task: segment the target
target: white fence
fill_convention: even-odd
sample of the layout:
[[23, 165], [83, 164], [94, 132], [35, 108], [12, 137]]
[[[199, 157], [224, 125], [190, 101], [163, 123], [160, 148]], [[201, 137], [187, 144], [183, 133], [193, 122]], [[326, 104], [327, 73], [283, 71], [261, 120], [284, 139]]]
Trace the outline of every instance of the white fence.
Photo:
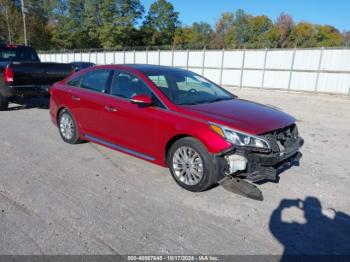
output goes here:
[[88, 51], [84, 52], [70, 51], [59, 53], [39, 53], [40, 58], [43, 62], [47, 61], [68, 63], [74, 61], [89, 61], [98, 64], [130, 64], [135, 63], [164, 65], [185, 68], [200, 74], [221, 85], [228, 86], [249, 87], [275, 89], [332, 93], [350, 95], [350, 49], [346, 48], [340, 49], [332, 49], [320, 48], [318, 49], [289, 49], [221, 50], [160, 50], [152, 51], [148, 50], [118, 51]]

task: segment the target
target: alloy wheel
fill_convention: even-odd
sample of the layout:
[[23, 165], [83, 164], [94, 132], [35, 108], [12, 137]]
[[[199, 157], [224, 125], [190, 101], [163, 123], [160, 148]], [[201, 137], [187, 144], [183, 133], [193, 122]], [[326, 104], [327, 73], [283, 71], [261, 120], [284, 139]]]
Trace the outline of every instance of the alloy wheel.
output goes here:
[[75, 131], [74, 123], [72, 118], [69, 114], [65, 113], [63, 113], [60, 119], [60, 130], [62, 135], [66, 140], [70, 140], [73, 138]]
[[187, 146], [182, 146], [177, 149], [174, 154], [172, 164], [175, 175], [179, 181], [187, 185], [192, 186], [198, 184], [201, 180], [203, 176], [204, 169], [203, 168], [203, 162], [201, 157], [196, 150], [191, 147]]

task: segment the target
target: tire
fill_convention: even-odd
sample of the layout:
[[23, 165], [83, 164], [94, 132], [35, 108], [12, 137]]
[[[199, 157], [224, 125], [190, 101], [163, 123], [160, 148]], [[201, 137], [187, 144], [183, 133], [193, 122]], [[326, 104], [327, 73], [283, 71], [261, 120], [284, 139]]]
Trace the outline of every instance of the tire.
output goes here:
[[8, 97], [4, 96], [3, 97], [0, 93], [0, 111], [3, 111], [8, 109], [9, 101], [8, 102]]
[[[207, 150], [203, 144], [195, 138], [190, 137], [186, 137], [176, 141], [169, 150], [167, 156], [167, 161], [171, 173], [175, 181], [184, 189], [194, 192], [199, 192], [207, 190], [215, 184], [218, 180], [218, 174], [214, 158]], [[187, 158], [187, 165], [184, 164], [187, 155], [190, 159]], [[186, 166], [184, 174], [182, 167]], [[194, 152], [196, 154], [190, 154]], [[183, 156], [181, 161], [181, 155]]]
[[73, 144], [77, 144], [81, 142], [76, 122], [74, 118], [70, 112], [66, 109], [64, 109], [60, 111], [58, 118], [58, 127], [61, 137], [66, 143]]

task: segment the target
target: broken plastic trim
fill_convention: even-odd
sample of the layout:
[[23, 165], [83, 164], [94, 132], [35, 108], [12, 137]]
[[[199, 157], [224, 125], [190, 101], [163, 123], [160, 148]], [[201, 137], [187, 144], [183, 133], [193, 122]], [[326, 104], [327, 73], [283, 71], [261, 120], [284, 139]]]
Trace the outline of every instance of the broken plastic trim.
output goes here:
[[263, 201], [263, 195], [260, 189], [256, 186], [255, 185], [244, 180], [236, 177], [229, 176], [225, 176], [224, 178], [217, 182], [222, 186], [228, 191], [245, 197], [260, 201]]

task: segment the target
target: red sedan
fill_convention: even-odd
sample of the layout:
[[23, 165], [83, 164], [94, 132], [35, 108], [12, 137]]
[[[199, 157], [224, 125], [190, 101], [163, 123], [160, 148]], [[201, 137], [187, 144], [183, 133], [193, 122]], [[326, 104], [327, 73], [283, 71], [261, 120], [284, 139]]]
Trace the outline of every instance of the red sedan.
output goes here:
[[204, 191], [224, 177], [231, 176], [250, 181], [276, 180], [278, 167], [300, 157], [299, 149], [304, 140], [300, 137], [293, 117], [274, 108], [238, 98], [210, 81], [195, 73], [178, 68], [150, 65], [107, 65], [93, 67], [80, 71], [53, 85], [51, 89], [50, 114], [53, 122], [58, 128], [62, 138], [65, 142], [73, 144], [86, 140], [168, 167], [176, 182], [185, 189], [192, 191]]

